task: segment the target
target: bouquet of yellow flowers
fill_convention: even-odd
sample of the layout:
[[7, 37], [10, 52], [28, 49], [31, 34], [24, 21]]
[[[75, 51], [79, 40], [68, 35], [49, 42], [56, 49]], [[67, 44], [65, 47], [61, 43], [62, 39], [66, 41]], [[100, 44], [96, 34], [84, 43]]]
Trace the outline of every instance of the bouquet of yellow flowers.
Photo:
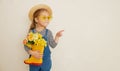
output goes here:
[[[36, 33], [30, 32], [27, 37], [27, 38], [24, 39], [23, 42], [24, 45], [32, 49], [33, 51], [37, 50], [41, 51], [39, 52], [43, 54], [44, 50], [44, 49], [47, 45], [47, 43], [40, 33]], [[41, 65], [42, 63], [42, 58], [38, 59], [32, 56], [30, 58], [25, 60], [24, 63], [27, 64], [37, 65]]]

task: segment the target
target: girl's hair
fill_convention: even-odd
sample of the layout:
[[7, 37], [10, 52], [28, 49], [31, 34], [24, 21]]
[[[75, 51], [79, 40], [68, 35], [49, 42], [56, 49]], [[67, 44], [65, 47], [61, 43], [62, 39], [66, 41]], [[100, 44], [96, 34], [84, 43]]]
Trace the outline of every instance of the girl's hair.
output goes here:
[[35, 20], [35, 18], [37, 18], [40, 14], [41, 12], [46, 11], [49, 13], [47, 9], [42, 8], [37, 10], [36, 10], [33, 15], [33, 19], [31, 24], [30, 27], [29, 31], [35, 28], [36, 28], [36, 24], [37, 24]]

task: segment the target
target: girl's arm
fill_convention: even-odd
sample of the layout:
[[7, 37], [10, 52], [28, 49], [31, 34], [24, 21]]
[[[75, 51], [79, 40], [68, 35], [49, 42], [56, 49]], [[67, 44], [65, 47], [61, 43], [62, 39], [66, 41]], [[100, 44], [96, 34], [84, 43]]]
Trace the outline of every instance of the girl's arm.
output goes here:
[[49, 45], [53, 48], [55, 48], [59, 40], [59, 39], [62, 35], [62, 32], [65, 30], [62, 30], [58, 32], [57, 33], [54, 39], [52, 33], [49, 29], [48, 36], [48, 41]]
[[55, 38], [55, 42], [58, 43], [59, 39], [62, 35], [62, 32], [65, 30], [60, 30], [62, 31], [57, 32]]
[[33, 56], [38, 59], [41, 58], [42, 58], [43, 54], [39, 54], [41, 53], [38, 51], [32, 51], [31, 49], [26, 46], [24, 46], [25, 51], [29, 54]]
[[37, 50], [37, 51], [28, 50], [28, 53], [34, 57], [38, 59], [42, 58], [43, 56], [44, 55], [39, 53], [41, 52]]

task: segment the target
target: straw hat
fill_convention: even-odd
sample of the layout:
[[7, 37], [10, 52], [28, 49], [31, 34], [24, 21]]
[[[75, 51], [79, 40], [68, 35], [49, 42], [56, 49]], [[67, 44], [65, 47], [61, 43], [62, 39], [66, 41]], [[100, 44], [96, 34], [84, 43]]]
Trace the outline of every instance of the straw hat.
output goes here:
[[33, 20], [33, 16], [34, 12], [38, 10], [39, 9], [46, 9], [50, 14], [51, 15], [52, 15], [52, 11], [50, 7], [44, 4], [40, 4], [36, 5], [30, 9], [29, 14], [30, 15], [28, 15], [30, 20], [32, 21]]

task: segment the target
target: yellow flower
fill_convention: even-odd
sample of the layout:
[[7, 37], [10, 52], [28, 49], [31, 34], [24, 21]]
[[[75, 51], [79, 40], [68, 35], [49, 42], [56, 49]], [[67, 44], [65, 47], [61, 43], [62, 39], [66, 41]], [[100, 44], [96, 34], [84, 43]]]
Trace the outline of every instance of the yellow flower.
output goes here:
[[34, 40], [37, 40], [38, 38], [38, 33], [35, 33], [33, 37], [34, 37]]
[[27, 47], [32, 48], [32, 45], [30, 44], [26, 44]]
[[41, 34], [38, 34], [38, 37], [39, 39], [43, 37], [42, 36]]
[[34, 39], [33, 35], [34, 37], [34, 35], [31, 31], [28, 35], [28, 37], [27, 37], [29, 41], [33, 41]]
[[40, 33], [36, 33], [30, 32], [27, 37], [26, 40], [25, 39], [23, 43], [25, 43], [23, 44], [31, 48], [33, 44], [34, 45], [46, 47], [47, 46], [47, 42], [46, 41], [42, 36]]
[[39, 41], [38, 40], [34, 40], [34, 44], [37, 45], [38, 45]]
[[41, 39], [41, 45], [46, 47], [47, 43], [46, 45], [47, 42], [43, 39]]
[[42, 46], [46, 46], [46, 42], [42, 37], [41, 39], [35, 40], [34, 43], [35, 45]]

